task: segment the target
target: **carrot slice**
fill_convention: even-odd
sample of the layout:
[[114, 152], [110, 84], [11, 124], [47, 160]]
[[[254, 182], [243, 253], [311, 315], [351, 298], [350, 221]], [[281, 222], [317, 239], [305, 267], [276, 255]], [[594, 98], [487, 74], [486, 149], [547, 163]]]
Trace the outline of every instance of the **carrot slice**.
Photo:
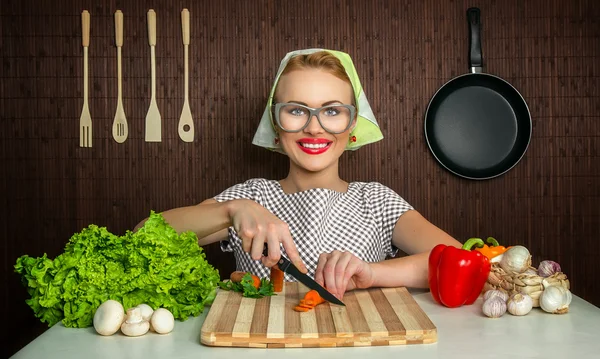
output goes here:
[[294, 310], [299, 311], [308, 311], [315, 308], [318, 305], [325, 302], [325, 301], [315, 290], [311, 290], [305, 294], [304, 298], [300, 300], [298, 305], [294, 307]]
[[324, 302], [326, 301], [320, 296], [316, 290], [310, 290], [305, 294], [304, 299], [306, 303], [312, 302], [315, 306]]
[[300, 312], [306, 312], [310, 310], [309, 308], [302, 307], [298, 306], [295, 306], [294, 309], [295, 311]]

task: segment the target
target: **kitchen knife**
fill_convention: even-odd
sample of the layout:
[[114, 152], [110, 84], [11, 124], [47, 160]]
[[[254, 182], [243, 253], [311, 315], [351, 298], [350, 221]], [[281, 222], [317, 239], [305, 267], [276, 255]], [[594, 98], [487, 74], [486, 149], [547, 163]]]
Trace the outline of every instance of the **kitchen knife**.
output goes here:
[[[305, 285], [310, 289], [317, 291], [320, 296], [324, 299], [332, 303], [340, 305], [345, 306], [345, 304], [328, 291], [313, 279], [307, 275], [299, 271], [295, 265], [293, 264], [282, 254], [277, 264], [278, 268], [284, 272], [289, 274]], [[263, 255], [268, 256], [268, 248], [266, 243], [265, 243]]]

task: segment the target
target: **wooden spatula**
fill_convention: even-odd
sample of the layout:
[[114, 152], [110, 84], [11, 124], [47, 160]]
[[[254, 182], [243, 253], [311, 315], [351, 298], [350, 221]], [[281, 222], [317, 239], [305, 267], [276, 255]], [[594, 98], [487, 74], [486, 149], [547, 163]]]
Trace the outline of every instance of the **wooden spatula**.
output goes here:
[[115, 13], [115, 32], [117, 52], [117, 72], [118, 92], [117, 109], [113, 120], [112, 133], [114, 140], [119, 143], [123, 143], [128, 137], [128, 126], [122, 102], [122, 77], [121, 54], [121, 48], [123, 44], [123, 14], [119, 9]]
[[178, 127], [178, 133], [181, 139], [185, 142], [193, 142], [194, 138], [194, 125], [189, 103], [189, 81], [188, 58], [188, 47], [190, 42], [189, 17], [189, 13], [188, 9], [183, 9], [181, 13], [182, 26], [182, 30], [184, 49], [184, 105], [180, 117]]
[[145, 121], [145, 142], [161, 142], [161, 117], [156, 100], [156, 73], [155, 56], [156, 34], [156, 15], [153, 9], [150, 9], [147, 14], [149, 42], [151, 53], [151, 100]]

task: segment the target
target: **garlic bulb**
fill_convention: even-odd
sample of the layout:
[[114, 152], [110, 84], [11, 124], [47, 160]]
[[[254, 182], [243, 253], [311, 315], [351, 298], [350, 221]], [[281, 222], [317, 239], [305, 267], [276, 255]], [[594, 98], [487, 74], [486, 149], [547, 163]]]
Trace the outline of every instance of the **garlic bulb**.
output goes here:
[[533, 308], [533, 299], [527, 294], [520, 293], [516, 293], [509, 298], [507, 302], [507, 309], [509, 313], [513, 315], [520, 316], [528, 314]]
[[547, 277], [552, 275], [558, 272], [561, 272], [561, 268], [559, 264], [557, 262], [549, 260], [544, 260], [539, 264], [538, 268], [538, 272], [539, 276], [543, 277]]
[[506, 302], [501, 298], [497, 296], [492, 296], [491, 298], [483, 302], [482, 309], [483, 313], [488, 317], [492, 318], [496, 318], [500, 317], [506, 313], [507, 307]]
[[531, 257], [530, 253], [526, 247], [520, 245], [516, 245], [511, 247], [503, 253], [503, 256], [499, 264], [502, 269], [508, 273], [522, 273], [526, 271], [531, 265]]
[[524, 274], [536, 276], [538, 275], [538, 272], [534, 269], [531, 268], [527, 269], [524, 273]]
[[508, 299], [508, 294], [505, 292], [500, 290], [494, 289], [490, 290], [489, 290], [484, 293], [483, 300], [486, 301], [491, 298], [494, 297], [500, 297], [502, 300], [506, 302]]
[[545, 311], [549, 313], [558, 314], [562, 314], [567, 313], [570, 304], [572, 300], [572, 293], [567, 289], [559, 285], [551, 285], [545, 278], [542, 282], [544, 289], [541, 294], [539, 299], [540, 307]]

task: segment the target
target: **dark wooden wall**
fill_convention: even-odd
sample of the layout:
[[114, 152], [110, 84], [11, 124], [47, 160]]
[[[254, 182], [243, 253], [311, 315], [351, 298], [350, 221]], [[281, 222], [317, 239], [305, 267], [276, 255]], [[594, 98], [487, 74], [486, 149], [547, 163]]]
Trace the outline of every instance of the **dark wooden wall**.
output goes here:
[[[1, 178], [0, 232], [2, 240], [2, 316], [20, 318], [8, 331], [9, 344], [2, 351], [9, 356], [44, 330], [25, 303], [26, 293], [12, 269], [18, 255], [59, 255], [71, 235], [93, 222], [119, 234], [133, 227], [153, 209], [158, 211], [199, 202], [248, 177], [280, 178], [286, 174], [287, 159], [250, 144], [280, 59], [290, 50], [311, 47], [335, 48], [351, 53], [386, 140], [343, 156], [340, 173], [346, 180], [377, 180], [395, 189], [429, 219], [462, 241], [471, 236], [495, 236], [505, 245], [524, 244], [533, 253], [535, 263], [543, 259], [557, 260], [571, 280], [574, 293], [600, 306], [600, 289], [591, 287], [599, 270], [600, 205], [600, 7], [595, 0], [579, 1], [544, 0], [528, 1], [286, 1], [61, 1], [3, 0], [0, 6], [0, 48]], [[520, 90], [529, 104], [533, 120], [533, 136], [526, 157], [511, 171], [500, 178], [479, 182], [460, 179], [440, 168], [429, 152], [423, 136], [423, 116], [429, 99], [444, 82], [468, 71], [466, 10], [471, 5], [482, 9], [485, 70], [508, 80]], [[145, 12], [152, 7], [157, 12], [157, 97], [163, 120], [163, 143], [144, 143], [144, 120], [150, 97], [150, 63]], [[93, 121], [94, 148], [79, 148], [78, 123], [82, 102], [81, 10], [91, 12], [90, 74], [90, 108]], [[183, 101], [183, 47], [181, 41], [180, 11], [186, 6], [191, 12], [190, 97], [197, 133], [194, 144], [178, 140], [177, 124]], [[113, 14], [118, 8], [124, 12], [123, 82], [124, 102], [131, 135], [124, 144], [117, 144], [110, 135], [117, 93]], [[232, 258], [213, 246], [206, 248], [209, 261], [226, 274], [232, 269]]]

